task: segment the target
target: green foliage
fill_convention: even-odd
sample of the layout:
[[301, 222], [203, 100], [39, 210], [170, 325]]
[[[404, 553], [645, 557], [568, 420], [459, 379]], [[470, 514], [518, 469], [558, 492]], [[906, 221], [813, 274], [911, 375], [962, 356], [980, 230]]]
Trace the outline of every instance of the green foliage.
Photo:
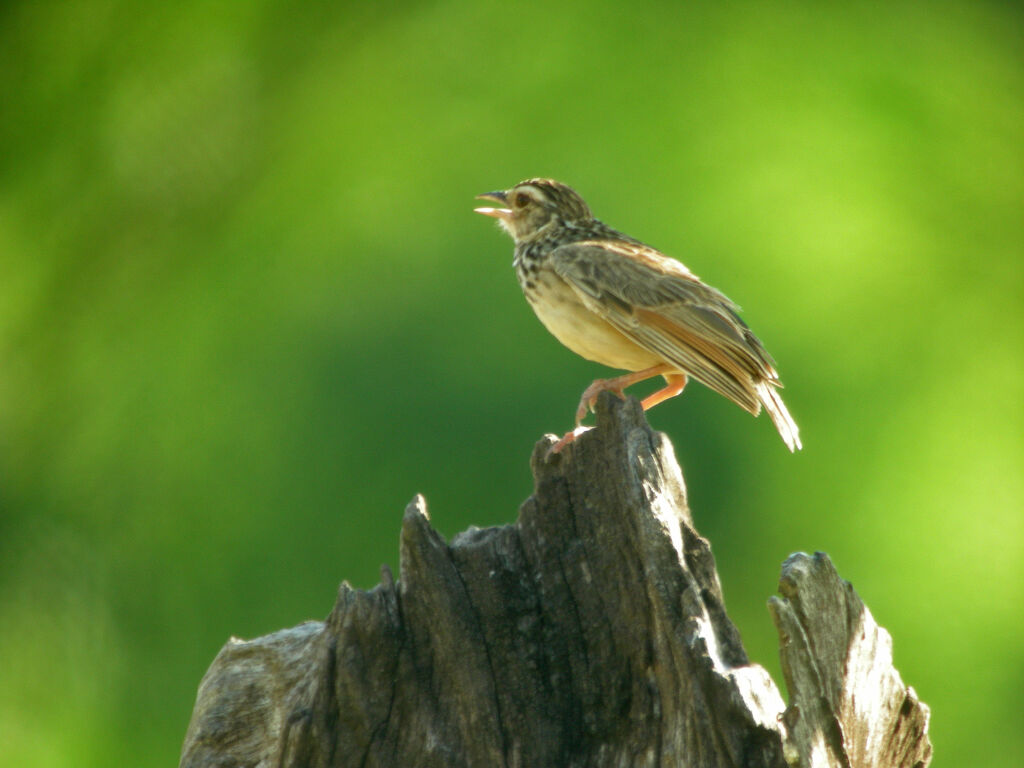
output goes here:
[[179, 3], [152, 6], [95, 1], [5, 6], [0, 15], [0, 742], [10, 765], [165, 765], [176, 759], [199, 679], [222, 643], [326, 615], [340, 579], [371, 587], [383, 562], [395, 564], [403, 504], [422, 490], [441, 531], [509, 522], [531, 489], [526, 457], [540, 434], [568, 429], [579, 391], [604, 371], [561, 348], [532, 317], [510, 271], [511, 242], [471, 210], [475, 194], [539, 174], [576, 185], [602, 219], [675, 255], [746, 308], [746, 317], [778, 359], [806, 451], [791, 457], [770, 427], [696, 386], [650, 414], [682, 458], [699, 527], [713, 542], [730, 607], [754, 658], [778, 673], [773, 632], [765, 606], [781, 561], [792, 550], [826, 550], [894, 637], [896, 664], [932, 708], [936, 765], [1006, 766], [1021, 754], [1024, 574], [1024, 304], [1024, 74], [1021, 13], [1011, 4], [648, 4], [641, 9], [616, 3]]

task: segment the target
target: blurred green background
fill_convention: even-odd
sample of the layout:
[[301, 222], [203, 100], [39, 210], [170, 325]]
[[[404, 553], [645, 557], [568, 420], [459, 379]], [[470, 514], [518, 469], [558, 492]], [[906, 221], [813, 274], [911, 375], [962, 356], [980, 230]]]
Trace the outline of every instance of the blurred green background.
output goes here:
[[527, 456], [542, 433], [567, 430], [582, 387], [609, 372], [564, 350], [533, 317], [511, 272], [511, 241], [472, 211], [474, 194], [539, 174], [574, 184], [602, 219], [665, 250], [732, 297], [777, 359], [806, 450], [790, 456], [770, 426], [696, 385], [649, 416], [676, 444], [699, 528], [713, 543], [730, 609], [752, 656], [778, 676], [777, 642], [765, 602], [790, 551], [825, 549], [894, 638], [896, 666], [933, 710], [934, 766], [1008, 766], [1024, 754], [1024, 572], [1024, 88], [1024, 14], [1012, 3], [777, 4], [464, 3], [177, 3], [164, 6], [93, 1], [5, 4], [0, 12], [0, 738], [5, 765], [160, 766], [176, 762], [200, 677], [229, 635], [252, 637], [329, 613], [340, 580], [371, 588], [383, 562], [396, 566], [400, 514], [414, 492], [426, 493], [435, 525], [448, 537], [469, 525], [508, 524], [532, 489]]

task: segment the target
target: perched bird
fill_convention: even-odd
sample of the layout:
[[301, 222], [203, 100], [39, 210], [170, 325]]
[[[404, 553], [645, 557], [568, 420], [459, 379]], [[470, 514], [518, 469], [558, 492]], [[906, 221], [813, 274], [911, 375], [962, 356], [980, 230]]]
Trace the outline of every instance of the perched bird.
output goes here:
[[801, 448], [798, 428], [776, 390], [781, 385], [773, 359], [738, 314], [739, 307], [718, 290], [705, 284], [683, 264], [595, 219], [583, 199], [571, 187], [550, 179], [534, 178], [522, 182], [505, 191], [488, 192], [477, 197], [504, 206], [477, 208], [475, 212], [495, 218], [514, 240], [514, 268], [525, 295], [541, 322], [560, 342], [584, 358], [633, 373], [593, 382], [583, 393], [576, 414], [576, 427], [551, 448], [555, 453], [588, 428], [579, 426], [601, 392], [611, 391], [623, 396], [624, 388], [653, 376], [663, 375], [667, 385], [642, 400], [644, 410], [681, 393], [689, 377], [693, 378], [757, 416], [763, 405], [789, 450]]

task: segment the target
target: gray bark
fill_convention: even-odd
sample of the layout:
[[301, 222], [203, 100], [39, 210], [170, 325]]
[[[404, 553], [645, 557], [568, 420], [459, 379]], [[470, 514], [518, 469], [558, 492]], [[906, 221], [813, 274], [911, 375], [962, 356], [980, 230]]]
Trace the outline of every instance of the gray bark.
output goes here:
[[794, 555], [784, 564], [779, 597], [771, 600], [791, 702], [788, 708], [764, 668], [750, 663], [725, 608], [710, 545], [694, 529], [681, 473], [667, 438], [650, 430], [637, 403], [603, 395], [598, 402], [598, 427], [548, 461], [549, 436], [536, 445], [532, 459], [536, 492], [521, 506], [515, 525], [465, 531], [447, 544], [430, 526], [423, 498], [416, 497], [404, 513], [398, 582], [385, 566], [380, 585], [366, 592], [343, 584], [328, 620], [305, 624], [250, 641], [231, 639], [221, 651], [202, 680], [181, 756], [181, 766], [445, 766], [926, 766], [932, 753], [927, 734], [928, 711], [891, 665], [891, 640], [824, 555]]

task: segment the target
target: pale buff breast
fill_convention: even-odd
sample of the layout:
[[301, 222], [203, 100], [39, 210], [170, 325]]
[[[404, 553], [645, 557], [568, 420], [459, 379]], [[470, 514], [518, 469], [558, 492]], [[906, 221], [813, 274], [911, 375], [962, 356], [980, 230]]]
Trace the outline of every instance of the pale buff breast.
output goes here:
[[570, 286], [551, 272], [542, 269], [530, 286], [524, 285], [524, 292], [537, 316], [547, 329], [564, 345], [582, 357], [616, 369], [636, 371], [655, 366], [665, 361], [631, 341], [604, 320], [584, 306]]

